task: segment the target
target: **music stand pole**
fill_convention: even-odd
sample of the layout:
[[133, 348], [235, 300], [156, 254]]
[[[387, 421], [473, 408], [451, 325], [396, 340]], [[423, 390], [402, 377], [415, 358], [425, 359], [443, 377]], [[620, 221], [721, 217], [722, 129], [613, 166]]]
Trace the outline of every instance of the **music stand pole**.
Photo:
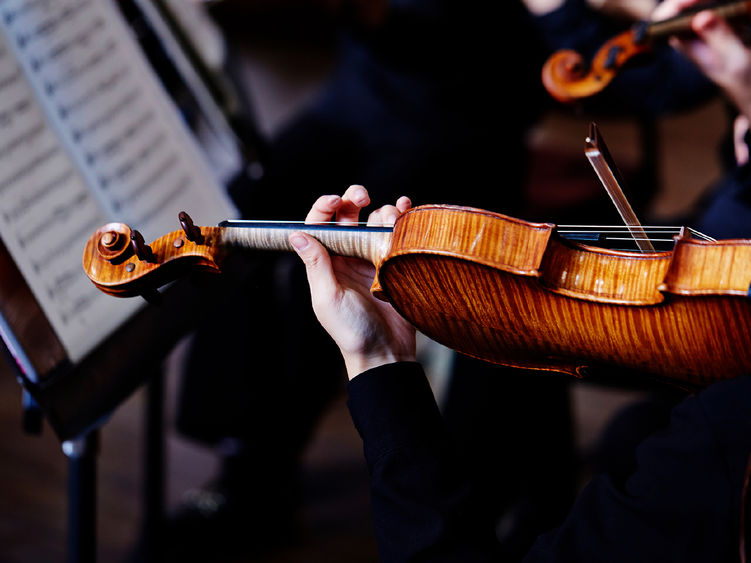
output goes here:
[[164, 391], [164, 371], [158, 366], [150, 378], [146, 388], [145, 428], [144, 485], [144, 505], [142, 534], [144, 551], [143, 556], [145, 563], [156, 563], [162, 560], [165, 493], [165, 443], [163, 413]]
[[96, 459], [98, 451], [98, 430], [94, 430], [81, 437], [63, 442], [62, 449], [68, 460], [68, 563], [94, 563], [96, 559], [96, 486], [97, 482]]

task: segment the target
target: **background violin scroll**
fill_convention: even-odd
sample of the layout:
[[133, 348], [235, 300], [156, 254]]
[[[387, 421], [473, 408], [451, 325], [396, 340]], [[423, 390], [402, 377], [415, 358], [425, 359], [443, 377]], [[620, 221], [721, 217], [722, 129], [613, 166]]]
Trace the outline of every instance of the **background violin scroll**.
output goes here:
[[591, 64], [587, 63], [581, 54], [573, 50], [568, 49], [557, 51], [547, 59], [542, 70], [542, 83], [551, 96], [560, 102], [567, 103], [580, 99], [590, 97], [600, 92], [609, 85], [623, 66], [636, 55], [647, 51], [652, 47], [643, 38], [643, 32], [640, 27], [636, 27], [612, 38], [599, 49], [593, 58]]

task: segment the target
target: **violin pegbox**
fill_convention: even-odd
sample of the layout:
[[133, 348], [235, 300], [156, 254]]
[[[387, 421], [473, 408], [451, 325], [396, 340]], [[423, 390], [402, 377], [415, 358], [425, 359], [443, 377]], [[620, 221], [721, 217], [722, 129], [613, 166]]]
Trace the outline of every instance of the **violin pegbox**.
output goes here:
[[124, 297], [141, 295], [151, 302], [158, 294], [157, 289], [192, 270], [219, 272], [217, 261], [220, 254], [215, 236], [204, 236], [204, 232], [211, 234], [212, 228], [195, 226], [187, 214], [181, 211], [179, 218], [181, 229], [167, 234], [147, 245], [139, 232], [122, 223], [109, 223], [99, 228], [90, 238], [84, 250], [82, 264], [85, 272], [98, 289], [113, 296]]

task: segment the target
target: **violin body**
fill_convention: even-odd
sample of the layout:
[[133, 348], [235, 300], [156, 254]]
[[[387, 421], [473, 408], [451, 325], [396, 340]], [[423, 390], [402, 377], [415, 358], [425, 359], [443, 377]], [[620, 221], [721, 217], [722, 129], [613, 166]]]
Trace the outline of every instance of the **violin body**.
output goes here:
[[584, 375], [588, 368], [615, 368], [639, 371], [697, 386], [751, 372], [751, 300], [746, 296], [751, 277], [751, 241], [727, 241], [715, 243], [678, 238], [675, 251], [645, 254], [607, 250], [570, 242], [557, 236], [552, 226], [518, 222], [505, 217], [451, 208], [435, 208], [432, 213], [407, 212], [395, 226], [393, 247], [378, 271], [378, 281], [384, 288], [385, 298], [426, 335], [464, 354], [505, 365]]
[[[339, 236], [337, 229], [311, 233], [336, 253], [370, 259], [377, 269], [371, 292], [390, 303], [423, 334], [461, 353], [499, 364], [585, 376], [590, 369], [630, 370], [666, 379], [685, 387], [701, 387], [720, 380], [751, 372], [751, 300], [747, 297], [751, 278], [751, 240], [703, 241], [679, 234], [673, 251], [646, 253], [604, 249], [564, 239], [553, 224], [532, 223], [491, 212], [461, 206], [420, 206], [400, 215], [393, 228], [369, 233], [365, 245]], [[102, 238], [114, 229], [127, 230], [122, 224], [110, 224], [95, 232], [84, 252], [83, 266], [96, 286], [114, 295], [133, 295], [166, 280], [162, 266], [172, 273], [194, 267], [217, 272], [229, 239], [232, 246], [246, 246], [228, 233], [232, 227], [201, 227], [202, 242], [186, 242], [183, 231], [175, 231], [153, 243], [151, 260], [136, 260], [127, 249], [112, 262], [102, 254]], [[253, 237], [252, 248], [285, 249], [290, 230], [276, 229]], [[139, 264], [128, 273], [126, 265]]]

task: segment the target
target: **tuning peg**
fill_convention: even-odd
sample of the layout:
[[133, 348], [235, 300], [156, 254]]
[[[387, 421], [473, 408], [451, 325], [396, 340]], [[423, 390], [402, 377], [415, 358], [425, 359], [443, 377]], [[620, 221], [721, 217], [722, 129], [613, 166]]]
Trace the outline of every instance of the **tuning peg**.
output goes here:
[[144, 238], [138, 230], [131, 230], [131, 246], [135, 255], [136, 255], [139, 260], [146, 261], [150, 260], [153, 256], [152, 248], [145, 244]]
[[178, 214], [179, 221], [187, 239], [192, 242], [200, 244], [204, 240], [199, 227], [195, 226], [190, 216], [186, 212], [182, 211]]

